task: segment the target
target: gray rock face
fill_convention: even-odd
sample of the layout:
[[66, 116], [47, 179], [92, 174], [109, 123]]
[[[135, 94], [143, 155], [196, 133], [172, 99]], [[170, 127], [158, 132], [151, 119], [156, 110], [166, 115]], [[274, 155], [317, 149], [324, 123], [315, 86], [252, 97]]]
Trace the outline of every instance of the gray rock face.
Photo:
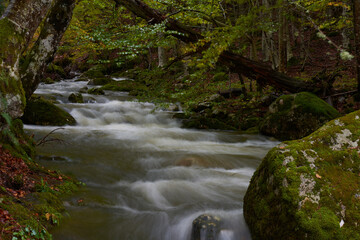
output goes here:
[[221, 221], [220, 218], [210, 215], [204, 214], [202, 215], [201, 215], [193, 221], [192, 231], [191, 240], [217, 240], [220, 230], [220, 225]]

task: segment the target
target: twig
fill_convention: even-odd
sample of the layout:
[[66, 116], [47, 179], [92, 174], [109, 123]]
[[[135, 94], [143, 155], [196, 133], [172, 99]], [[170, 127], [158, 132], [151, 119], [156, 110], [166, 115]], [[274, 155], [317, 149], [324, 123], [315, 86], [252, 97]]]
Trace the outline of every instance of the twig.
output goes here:
[[49, 142], [56, 141], [63, 142], [63, 140], [55, 138], [51, 139], [49, 139], [47, 140], [48, 137], [56, 131], [66, 129], [64, 128], [57, 128], [51, 131], [40, 140], [36, 143], [36, 146], [39, 146]]

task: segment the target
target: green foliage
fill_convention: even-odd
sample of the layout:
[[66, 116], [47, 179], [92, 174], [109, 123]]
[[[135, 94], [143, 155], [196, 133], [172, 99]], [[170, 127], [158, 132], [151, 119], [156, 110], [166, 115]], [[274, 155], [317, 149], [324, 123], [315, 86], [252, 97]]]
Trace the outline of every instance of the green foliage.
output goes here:
[[19, 232], [14, 232], [11, 240], [42, 240], [51, 239], [51, 236], [49, 239], [49, 234], [43, 229], [39, 232], [30, 227], [24, 227], [26, 228], [22, 228]]

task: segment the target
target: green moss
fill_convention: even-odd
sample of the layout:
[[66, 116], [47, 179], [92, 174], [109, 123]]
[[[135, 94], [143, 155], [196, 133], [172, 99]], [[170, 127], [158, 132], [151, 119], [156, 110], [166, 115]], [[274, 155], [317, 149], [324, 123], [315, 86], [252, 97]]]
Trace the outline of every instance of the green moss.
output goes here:
[[105, 85], [110, 83], [115, 81], [109, 78], [101, 77], [103, 78], [94, 78], [89, 81], [88, 85]]
[[281, 140], [298, 139], [306, 136], [322, 126], [326, 122], [340, 116], [338, 112], [324, 101], [311, 93], [304, 92], [293, 95], [285, 95], [278, 98], [269, 108], [269, 114], [261, 125], [260, 130], [263, 134], [275, 137]]
[[296, 96], [294, 100], [294, 104], [299, 106], [299, 107], [302, 111], [314, 114], [315, 116], [322, 117], [326, 119], [333, 119], [341, 116], [339, 112], [331, 106], [321, 99], [319, 98], [315, 95], [311, 93], [305, 92], [301, 92], [303, 93], [296, 94]]
[[115, 82], [108, 84], [107, 84], [101, 88], [102, 90], [121, 91], [125, 92], [136, 91], [146, 91], [146, 86], [135, 81], [129, 80], [124, 80], [122, 81]]
[[23, 116], [22, 119], [26, 124], [45, 125], [57, 126], [70, 125], [75, 125], [76, 123], [75, 119], [68, 113], [50, 102], [41, 98], [31, 98], [28, 103]]
[[307, 236], [306, 238], [310, 240], [331, 239], [338, 240], [343, 239], [347, 239], [341, 232], [340, 226], [339, 224], [340, 220], [333, 211], [325, 207], [323, 207], [307, 214], [301, 211], [297, 213], [297, 217], [299, 221], [299, 227], [305, 232]]

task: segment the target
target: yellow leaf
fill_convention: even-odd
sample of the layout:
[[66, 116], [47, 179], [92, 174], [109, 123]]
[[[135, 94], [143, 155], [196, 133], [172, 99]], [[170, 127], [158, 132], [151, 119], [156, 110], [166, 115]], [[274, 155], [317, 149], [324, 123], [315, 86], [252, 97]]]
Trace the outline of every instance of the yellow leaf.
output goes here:
[[51, 214], [50, 213], [46, 213], [45, 216], [48, 222], [50, 220], [51, 216]]
[[316, 178], [321, 179], [322, 177], [318, 174], [316, 174]]

